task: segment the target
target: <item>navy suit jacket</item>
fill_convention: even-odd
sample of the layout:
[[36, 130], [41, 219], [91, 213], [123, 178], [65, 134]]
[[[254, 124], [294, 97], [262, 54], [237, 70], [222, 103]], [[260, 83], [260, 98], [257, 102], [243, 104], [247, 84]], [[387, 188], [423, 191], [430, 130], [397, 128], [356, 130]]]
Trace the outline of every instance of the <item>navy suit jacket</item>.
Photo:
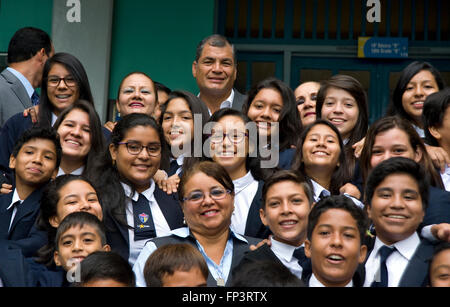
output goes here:
[[245, 236], [264, 239], [268, 237], [272, 233], [268, 227], [264, 226], [261, 220], [259, 210], [261, 209], [262, 201], [262, 189], [265, 181], [258, 181], [258, 188], [250, 207], [247, 218], [245, 232]]
[[430, 187], [429, 192], [429, 196], [428, 207], [426, 210], [424, 219], [421, 225], [420, 229], [424, 226], [435, 224], [446, 223], [450, 223], [450, 192], [431, 186]]
[[2, 240], [0, 243], [0, 277], [5, 287], [25, 287], [30, 286], [28, 277], [26, 273], [27, 271], [26, 266], [26, 262], [21, 251], [21, 249], [15, 246], [11, 246], [8, 241]]
[[8, 231], [10, 220], [6, 210], [11, 202], [13, 193], [2, 195], [0, 195], [0, 239], [9, 241], [22, 249], [25, 256], [31, 256], [48, 241], [45, 231], [39, 231], [34, 227], [38, 215], [40, 211], [40, 204], [43, 187], [42, 188], [37, 189], [17, 207], [17, 212], [15, 216], [9, 232]]
[[[183, 227], [184, 216], [176, 194], [177, 193], [169, 195], [163, 191], [156, 185], [154, 192], [154, 196], [171, 230]], [[108, 213], [104, 216], [104, 222], [107, 228], [107, 239], [108, 243], [111, 247], [111, 249], [121, 255], [124, 259], [128, 260], [129, 256], [129, 242], [128, 227], [120, 223]]]

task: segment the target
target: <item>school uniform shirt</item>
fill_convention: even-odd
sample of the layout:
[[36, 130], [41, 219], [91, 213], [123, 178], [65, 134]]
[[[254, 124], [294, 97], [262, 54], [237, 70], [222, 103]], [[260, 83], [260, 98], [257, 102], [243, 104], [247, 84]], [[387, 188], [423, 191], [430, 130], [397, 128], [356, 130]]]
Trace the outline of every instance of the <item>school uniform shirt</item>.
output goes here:
[[423, 129], [413, 124], [412, 125], [413, 127], [420, 137], [420, 138], [424, 139], [425, 137], [425, 133]]
[[[218, 265], [211, 259], [207, 256], [201, 244], [195, 239], [196, 246], [204, 258], [208, 267], [209, 272], [216, 281], [221, 279], [224, 285], [226, 284], [229, 276], [230, 276], [233, 259], [233, 239], [241, 241], [247, 244], [254, 244], [254, 242], [250, 242], [242, 236], [234, 232], [230, 228], [230, 235], [225, 248], [220, 264]], [[146, 261], [151, 254], [158, 248], [156, 244], [150, 240], [151, 241], [146, 241], [145, 245], [134, 264], [133, 269], [136, 279], [136, 287], [145, 287], [146, 285], [145, 279], [143, 274]], [[191, 235], [188, 227], [185, 227], [176, 229], [171, 232], [171, 236], [179, 237], [181, 240], [186, 239]], [[157, 238], [161, 240], [165, 238]], [[240, 261], [234, 261], [237, 263]]]
[[[185, 157], [184, 154], [181, 155], [177, 158], [175, 159], [171, 157], [170, 160], [171, 163], [174, 160], [176, 160], [179, 167], [178, 168], [175, 173], [176, 174], [181, 177], [180, 174], [182, 171], [183, 162]], [[169, 176], [171, 176], [170, 173]]]
[[[21, 200], [16, 189], [14, 189], [13, 195], [11, 203], [8, 207], [7, 210], [11, 210], [10, 209], [17, 201], [21, 201], [20, 202], [19, 206], [21, 204], [23, 203], [23, 200]], [[8, 232], [10, 231], [12, 224], [14, 220], [14, 218], [17, 212], [17, 207], [19, 205], [14, 206], [11, 218], [9, 225]]]
[[301, 280], [302, 278], [303, 269], [298, 262], [298, 259], [294, 257], [294, 251], [305, 244], [297, 247], [280, 242], [272, 238], [271, 241], [271, 246], [270, 248], [275, 255], [282, 263], [285, 266], [297, 277]]
[[[151, 184], [149, 188], [141, 193], [146, 197], [149, 202], [151, 212], [155, 227], [157, 237], [169, 235], [171, 230], [153, 194], [155, 188], [155, 184], [153, 180], [151, 180]], [[128, 229], [129, 243], [129, 248], [130, 248], [128, 261], [132, 266], [139, 255], [147, 240], [142, 240], [134, 241], [134, 229]], [[131, 200], [138, 201], [139, 197], [139, 193], [135, 192], [131, 198], [132, 189], [124, 183], [122, 183], [125, 193], [127, 197], [126, 204], [126, 217], [128, 225], [135, 226], [134, 222], [133, 205]]]
[[[321, 193], [324, 197], [332, 195], [331, 194], [331, 193], [319, 184], [312, 179], [310, 179], [312, 183], [313, 187], [314, 193], [313, 197], [315, 202], [318, 202], [321, 198]], [[364, 209], [364, 204], [360, 201], [354, 197], [346, 193], [342, 194], [344, 195], [352, 200], [356, 206], [361, 207], [359, 208]]]
[[445, 190], [450, 192], [450, 166], [446, 165], [445, 172], [440, 174], [445, 188]]
[[237, 179], [233, 181], [234, 186], [235, 190], [234, 210], [231, 219], [231, 229], [235, 232], [241, 235], [245, 235], [246, 225], [250, 207], [257, 192], [258, 188], [258, 182], [252, 175], [249, 171], [245, 176]]
[[[309, 281], [309, 287], [327, 287], [321, 283], [315, 276], [313, 272]], [[353, 282], [352, 280], [344, 287], [353, 287]]]
[[[69, 174], [76, 175], [82, 175], [83, 172], [85, 168], [85, 166], [81, 166], [80, 168], [76, 169]], [[60, 167], [57, 174], [57, 178], [59, 176], [66, 175], [66, 174], [62, 168]]]
[[[415, 231], [411, 236], [401, 241], [397, 242], [391, 246], [397, 249], [387, 258], [386, 265], [388, 273], [388, 287], [398, 287], [403, 274], [420, 243], [420, 239], [417, 233]], [[381, 247], [385, 245], [378, 237], [375, 240], [374, 248], [369, 256], [365, 265], [366, 275], [364, 287], [370, 287], [372, 283], [379, 274], [380, 264], [380, 256], [378, 252]]]

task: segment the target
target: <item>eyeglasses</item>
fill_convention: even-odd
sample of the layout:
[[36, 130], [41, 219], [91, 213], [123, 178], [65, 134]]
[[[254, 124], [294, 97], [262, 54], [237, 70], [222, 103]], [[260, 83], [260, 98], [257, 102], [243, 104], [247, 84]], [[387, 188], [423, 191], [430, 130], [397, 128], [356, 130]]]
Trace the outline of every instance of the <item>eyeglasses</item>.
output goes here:
[[128, 152], [133, 155], [139, 155], [142, 151], [145, 147], [149, 156], [156, 157], [160, 155], [161, 153], [161, 146], [159, 143], [146, 145], [146, 146], [136, 142], [120, 142], [119, 145], [126, 145]]
[[72, 76], [68, 76], [63, 78], [61, 78], [57, 76], [49, 76], [47, 79], [48, 86], [53, 87], [58, 87], [61, 81], [62, 80], [63, 80], [67, 87], [75, 87], [77, 86], [77, 82]]
[[[231, 193], [232, 191], [228, 189], [226, 189], [219, 187], [215, 187], [210, 190], [209, 195], [213, 200], [219, 200], [224, 199], [226, 195]], [[196, 204], [200, 203], [204, 200], [205, 196], [205, 194], [201, 191], [192, 191], [187, 197], [183, 198], [183, 201], [187, 201], [191, 203]]]
[[225, 137], [229, 137], [228, 138], [231, 142], [236, 144], [241, 142], [245, 139], [244, 138], [249, 136], [249, 134], [244, 132], [237, 132], [233, 133], [227, 133], [229, 134], [223, 133], [216, 133], [210, 134], [209, 138], [210, 136], [211, 143], [217, 144], [223, 142]]

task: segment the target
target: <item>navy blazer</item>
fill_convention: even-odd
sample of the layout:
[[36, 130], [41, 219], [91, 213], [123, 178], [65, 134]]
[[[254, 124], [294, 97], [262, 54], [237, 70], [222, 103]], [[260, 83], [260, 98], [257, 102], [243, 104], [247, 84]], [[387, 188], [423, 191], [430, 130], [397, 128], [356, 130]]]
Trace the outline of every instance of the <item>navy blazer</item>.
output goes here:
[[435, 224], [446, 223], [450, 223], [450, 192], [431, 186], [430, 187], [429, 192], [429, 196], [428, 207], [426, 210], [423, 222], [419, 228], [420, 229], [424, 226]]
[[12, 223], [10, 230], [8, 234], [8, 228], [10, 223], [10, 219], [6, 209], [11, 203], [13, 193], [2, 195], [0, 195], [0, 239], [11, 241], [22, 249], [25, 256], [31, 256], [47, 242], [47, 234], [43, 231], [39, 231], [34, 227], [38, 215], [40, 211], [40, 204], [42, 193], [44, 186], [35, 190], [35, 191], [17, 207], [17, 212]]
[[[112, 251], [116, 252], [121, 255], [124, 259], [128, 260], [130, 247], [129, 246], [128, 226], [122, 224], [110, 214], [106, 213], [104, 218], [104, 222], [107, 229], [107, 239], [108, 243], [111, 247]], [[179, 203], [176, 193], [169, 195], [165, 192], [155, 185], [154, 196], [171, 230], [183, 227], [184, 225], [184, 216]]]
[[20, 248], [10, 245], [8, 241], [4, 240], [0, 240], [0, 277], [5, 287], [25, 287], [30, 286], [29, 281], [27, 277], [26, 263]]
[[260, 211], [262, 204], [262, 190], [264, 185], [264, 181], [258, 181], [258, 188], [256, 193], [250, 206], [247, 218], [245, 230], [245, 236], [264, 239], [268, 237], [271, 233], [270, 229], [263, 224], [260, 217]]
[[[426, 239], [421, 239], [421, 242], [417, 248], [413, 256], [409, 262], [400, 280], [398, 287], [426, 287], [429, 283], [429, 267], [434, 251], [434, 245]], [[373, 250], [374, 245], [375, 241], [375, 237], [368, 239], [368, 251], [365, 263]]]

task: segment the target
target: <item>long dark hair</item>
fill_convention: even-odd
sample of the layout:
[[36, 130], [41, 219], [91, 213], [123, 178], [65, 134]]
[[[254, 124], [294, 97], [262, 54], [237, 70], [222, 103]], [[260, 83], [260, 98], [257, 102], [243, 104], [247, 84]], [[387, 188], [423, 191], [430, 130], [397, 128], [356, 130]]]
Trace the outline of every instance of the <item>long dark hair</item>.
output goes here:
[[92, 172], [92, 166], [97, 159], [102, 155], [106, 146], [106, 142], [102, 131], [102, 127], [100, 119], [92, 104], [90, 102], [83, 100], [77, 100], [76, 102], [68, 107], [59, 115], [57, 120], [54, 125], [54, 129], [57, 131], [59, 127], [64, 120], [67, 115], [72, 111], [76, 109], [80, 110], [88, 114], [89, 119], [90, 131], [90, 136], [91, 148], [88, 153], [85, 159], [85, 165], [83, 175], [88, 176], [88, 172]]
[[386, 116], [399, 116], [413, 123], [417, 124], [413, 118], [404, 110], [402, 102], [402, 98], [408, 84], [413, 77], [421, 71], [425, 70], [430, 72], [433, 76], [438, 86], [439, 90], [441, 90], [445, 87], [445, 83], [440, 73], [434, 66], [427, 62], [419, 61], [414, 61], [404, 68], [397, 83], [393, 93], [392, 99], [387, 109]]
[[414, 151], [420, 150], [422, 154], [421, 161], [418, 162], [423, 165], [430, 177], [430, 184], [439, 188], [444, 188], [441, 177], [440, 176], [434, 167], [433, 163], [427, 152], [426, 148], [423, 141], [411, 124], [407, 119], [396, 116], [390, 116], [379, 119], [372, 124], [367, 133], [364, 146], [362, 150], [359, 162], [361, 169], [364, 183], [367, 179], [371, 169], [370, 163], [372, 155], [372, 150], [375, 142], [376, 136], [383, 132], [396, 128], [406, 133], [410, 144]]
[[321, 118], [322, 108], [328, 92], [330, 88], [335, 88], [343, 90], [349, 93], [355, 100], [359, 111], [358, 118], [355, 126], [351, 132], [348, 142], [343, 146], [351, 176], [352, 176], [356, 164], [356, 160], [352, 146], [364, 138], [368, 129], [369, 123], [368, 107], [367, 96], [360, 82], [351, 76], [345, 75], [336, 75], [327, 80], [322, 81], [320, 89], [317, 96], [316, 109], [317, 118]]
[[54, 64], [60, 64], [64, 66], [73, 77], [77, 84], [79, 92], [79, 99], [85, 100], [94, 106], [94, 102], [88, 78], [87, 74], [81, 62], [74, 56], [68, 53], [56, 53], [53, 57], [49, 58], [44, 65], [42, 82], [41, 87], [41, 94], [38, 119], [39, 125], [46, 127], [51, 127], [52, 118], [52, 114], [54, 107], [48, 98], [47, 92], [48, 82], [47, 78], [50, 71]]
[[311, 179], [311, 176], [308, 176], [305, 171], [305, 166], [303, 160], [303, 145], [309, 132], [310, 132], [312, 128], [318, 125], [324, 125], [330, 128], [337, 135], [339, 143], [340, 151], [338, 165], [334, 171], [331, 177], [329, 190], [331, 194], [336, 195], [340, 194], [339, 189], [346, 183], [350, 181], [350, 176], [345, 155], [343, 142], [340, 134], [338, 130], [334, 125], [327, 121], [322, 119], [317, 119], [315, 122], [309, 125], [303, 130], [297, 145], [295, 157], [291, 169], [298, 171], [305, 175], [307, 178]]
[[272, 89], [277, 91], [281, 95], [283, 102], [283, 106], [278, 120], [279, 124], [280, 141], [279, 148], [280, 151], [290, 148], [297, 143], [299, 131], [302, 131], [302, 124], [300, 120], [294, 93], [291, 88], [281, 81], [272, 77], [264, 80], [253, 86], [248, 93], [248, 97], [243, 106], [242, 112], [247, 115], [251, 104], [258, 93], [264, 89]]

